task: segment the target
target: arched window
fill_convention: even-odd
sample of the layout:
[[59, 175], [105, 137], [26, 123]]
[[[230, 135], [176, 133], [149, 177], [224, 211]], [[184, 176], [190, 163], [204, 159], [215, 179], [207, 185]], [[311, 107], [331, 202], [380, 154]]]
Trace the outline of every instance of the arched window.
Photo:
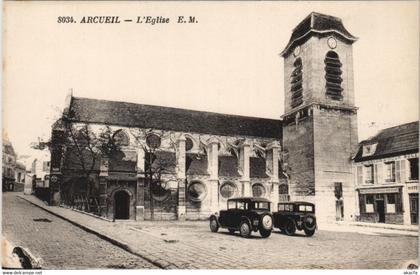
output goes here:
[[207, 193], [207, 189], [205, 185], [201, 182], [199, 181], [194, 181], [188, 186], [187, 191], [188, 197], [190, 201], [195, 202], [199, 202], [203, 200]]
[[235, 183], [231, 182], [226, 182], [222, 184], [220, 188], [220, 193], [223, 198], [228, 199], [236, 195], [238, 190], [238, 189]]
[[129, 144], [129, 138], [127, 134], [122, 130], [119, 130], [115, 132], [113, 136], [114, 141], [117, 145], [124, 146], [128, 146]]
[[194, 144], [191, 138], [187, 137], [186, 136], [185, 147], [186, 147], [185, 149], [186, 151], [190, 151], [194, 146]]
[[280, 184], [279, 187], [279, 194], [288, 194], [288, 185], [286, 184]]
[[162, 184], [157, 182], [153, 184], [151, 189], [154, 200], [159, 201], [164, 201], [169, 198], [170, 194], [170, 190], [167, 188], [167, 184], [165, 183]]
[[325, 73], [326, 83], [326, 92], [328, 96], [335, 100], [339, 100], [342, 99], [342, 92], [343, 90], [341, 86], [342, 80], [341, 76], [342, 72], [341, 68], [342, 64], [339, 59], [339, 57], [337, 53], [333, 51], [329, 51], [326, 55], [324, 62], [325, 62], [325, 69], [326, 75]]
[[266, 190], [263, 184], [259, 183], [257, 183], [252, 186], [252, 193], [253, 197], [264, 197], [266, 193]]
[[303, 103], [302, 92], [303, 91], [302, 84], [302, 62], [301, 58], [297, 58], [293, 63], [294, 69], [291, 75], [291, 107], [293, 108], [298, 106], [302, 104]]

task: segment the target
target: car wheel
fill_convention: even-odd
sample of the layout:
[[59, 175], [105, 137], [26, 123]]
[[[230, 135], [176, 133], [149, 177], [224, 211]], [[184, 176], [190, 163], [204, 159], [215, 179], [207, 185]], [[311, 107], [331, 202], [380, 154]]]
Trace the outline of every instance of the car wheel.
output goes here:
[[240, 225], [240, 234], [241, 236], [246, 238], [250, 236], [251, 234], [251, 230], [250, 226], [247, 221], [242, 221]]
[[260, 231], [259, 231], [261, 236], [264, 238], [266, 238], [270, 236], [271, 234], [271, 230], [260, 229]]
[[316, 220], [315, 218], [311, 216], [308, 216], [304, 218], [303, 224], [303, 228], [308, 230], [309, 231], [315, 230], [316, 228]]
[[212, 217], [210, 220], [210, 228], [211, 232], [217, 232], [219, 228], [218, 222], [217, 221], [215, 217]]
[[230, 234], [234, 234], [235, 233], [235, 229], [228, 229], [228, 230]]
[[289, 236], [291, 236], [295, 234], [296, 228], [296, 227], [293, 221], [291, 220], [289, 220], [286, 225], [284, 229], [286, 234]]
[[312, 230], [304, 229], [304, 231], [306, 235], [306, 236], [310, 237], [314, 235], [315, 231], [316, 230]]

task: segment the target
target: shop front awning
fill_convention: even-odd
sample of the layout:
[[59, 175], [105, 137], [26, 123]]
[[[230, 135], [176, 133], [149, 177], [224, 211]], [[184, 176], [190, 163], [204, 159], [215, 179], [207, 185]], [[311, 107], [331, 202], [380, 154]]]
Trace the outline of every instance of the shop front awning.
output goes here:
[[399, 193], [400, 191], [400, 187], [386, 187], [382, 188], [373, 188], [359, 189], [359, 193], [362, 194], [375, 194], [392, 193]]

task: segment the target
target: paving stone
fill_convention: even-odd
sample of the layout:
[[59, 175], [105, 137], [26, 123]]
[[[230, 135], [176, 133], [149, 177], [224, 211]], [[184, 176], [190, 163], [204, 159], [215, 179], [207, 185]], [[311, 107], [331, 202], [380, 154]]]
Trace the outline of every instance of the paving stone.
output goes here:
[[[133, 255], [118, 247], [59, 218], [48, 213], [43, 210], [36, 207], [23, 200], [16, 197], [15, 193], [3, 193], [3, 217], [2, 232], [6, 239], [16, 246], [21, 246], [29, 249], [34, 256], [43, 260], [43, 268], [50, 269], [73, 269], [106, 268], [111, 265], [135, 269], [154, 268], [157, 267], [139, 257]], [[52, 221], [48, 223], [37, 222], [32, 219], [40, 217], [46, 218]]]

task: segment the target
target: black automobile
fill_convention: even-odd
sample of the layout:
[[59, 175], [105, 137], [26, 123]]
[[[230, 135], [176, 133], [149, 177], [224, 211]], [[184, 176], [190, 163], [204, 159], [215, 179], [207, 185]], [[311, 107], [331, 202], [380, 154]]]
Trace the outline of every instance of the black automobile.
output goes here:
[[227, 204], [227, 210], [221, 210], [220, 213], [216, 214], [210, 216], [210, 228], [212, 232], [217, 232], [219, 228], [227, 228], [232, 235], [236, 231], [238, 231], [242, 237], [249, 237], [253, 231], [259, 231], [262, 237], [265, 238], [269, 237], [271, 233], [273, 225], [273, 216], [270, 210], [271, 204], [269, 200], [262, 198], [244, 197], [228, 199]]
[[303, 230], [307, 236], [312, 236], [315, 232], [317, 228], [316, 218], [315, 213], [315, 205], [311, 203], [307, 202], [283, 202], [278, 204], [278, 211], [273, 213], [274, 221], [274, 227], [278, 228], [284, 233], [290, 236], [295, 234], [296, 230]]

